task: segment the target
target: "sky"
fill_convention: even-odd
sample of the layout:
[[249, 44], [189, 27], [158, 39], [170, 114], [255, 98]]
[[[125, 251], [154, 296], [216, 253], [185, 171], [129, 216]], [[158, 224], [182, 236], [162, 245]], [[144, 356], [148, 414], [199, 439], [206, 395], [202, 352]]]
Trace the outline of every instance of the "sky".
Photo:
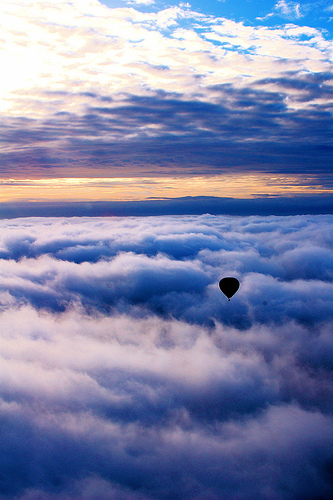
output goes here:
[[45, 203], [132, 202], [154, 199], [180, 199], [190, 196], [194, 201], [199, 197], [246, 199], [266, 198], [267, 207], [275, 196], [291, 198], [306, 196], [328, 200], [332, 212], [332, 42], [333, 2], [322, 0], [313, 2], [216, 0], [188, 2], [141, 1], [51, 0], [3, 0], [1, 4], [0, 64], [2, 69], [0, 88], [1, 137], [0, 176], [0, 215], [4, 216], [8, 207], [14, 205], [20, 215], [28, 215], [25, 203], [43, 208]]
[[[0, 312], [1, 346], [0, 429], [1, 451], [0, 500], [254, 500], [331, 500], [333, 489], [333, 302], [332, 215], [270, 216], [206, 216], [114, 217], [38, 217], [0, 220]], [[234, 276], [240, 280], [240, 289], [230, 301], [219, 291], [218, 282], [222, 276]]]
[[[332, 51], [333, 1], [243, 0], [178, 2], [139, 0], [1, 0], [0, 5], [0, 439], [0, 500], [329, 500], [333, 499], [333, 306]], [[230, 276], [239, 279], [240, 288], [230, 301], [219, 291], [219, 279]]]

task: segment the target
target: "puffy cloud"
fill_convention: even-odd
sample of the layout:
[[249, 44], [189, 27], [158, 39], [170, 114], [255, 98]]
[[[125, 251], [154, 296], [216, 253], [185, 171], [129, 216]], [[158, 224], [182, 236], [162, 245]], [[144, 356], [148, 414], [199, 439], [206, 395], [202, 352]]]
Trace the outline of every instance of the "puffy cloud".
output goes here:
[[[18, 500], [120, 499], [141, 500], [155, 499], [258, 498], [331, 498], [332, 489], [333, 437], [332, 400], [333, 311], [332, 216], [260, 217], [229, 217], [205, 215], [194, 217], [12, 219], [1, 221], [1, 416], [2, 472], [0, 498]], [[227, 274], [239, 277], [242, 287], [229, 303], [218, 289], [218, 279]]]

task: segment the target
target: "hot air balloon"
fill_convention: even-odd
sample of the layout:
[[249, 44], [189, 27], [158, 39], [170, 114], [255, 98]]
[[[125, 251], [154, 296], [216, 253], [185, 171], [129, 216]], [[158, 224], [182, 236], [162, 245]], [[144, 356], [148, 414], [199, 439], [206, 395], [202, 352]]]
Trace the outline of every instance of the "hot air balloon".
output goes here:
[[228, 299], [230, 302], [230, 298], [236, 293], [239, 288], [240, 285], [238, 279], [237, 279], [233, 277], [224, 277], [226, 278], [222, 278], [219, 282], [219, 287], [220, 289]]

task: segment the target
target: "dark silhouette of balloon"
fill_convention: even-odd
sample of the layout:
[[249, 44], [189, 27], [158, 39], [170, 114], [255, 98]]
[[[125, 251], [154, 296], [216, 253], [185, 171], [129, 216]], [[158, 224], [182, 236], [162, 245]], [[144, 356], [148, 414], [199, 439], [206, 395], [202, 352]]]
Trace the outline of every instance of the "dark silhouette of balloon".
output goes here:
[[233, 277], [225, 277], [220, 280], [219, 285], [220, 290], [221, 290], [228, 299], [230, 302], [230, 298], [236, 293], [239, 288], [240, 285], [238, 279], [237, 279]]

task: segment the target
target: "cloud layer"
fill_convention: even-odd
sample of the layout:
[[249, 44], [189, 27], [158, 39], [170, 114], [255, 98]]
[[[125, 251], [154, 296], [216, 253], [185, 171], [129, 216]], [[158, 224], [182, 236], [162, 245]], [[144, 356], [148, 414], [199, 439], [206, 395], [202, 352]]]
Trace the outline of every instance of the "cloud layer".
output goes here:
[[[274, 27], [250, 26], [226, 18], [198, 13], [185, 6], [144, 13], [129, 7], [108, 9], [97, 1], [37, 1], [19, 0], [15, 3], [4, 1], [1, 5], [3, 23], [2, 80], [0, 86], [3, 108], [1, 133], [5, 146], [1, 155], [1, 177], [68, 177], [212, 174], [223, 171], [254, 171], [314, 174], [323, 175], [323, 184], [332, 173], [331, 120], [332, 84], [332, 44], [325, 32], [312, 27], [289, 24]], [[279, 10], [296, 10], [296, 3], [278, 2]]]
[[[1, 414], [1, 499], [26, 500], [122, 499], [126, 500], [189, 499], [331, 499], [333, 488], [332, 326], [333, 318], [332, 216], [262, 217], [216, 217], [207, 215], [194, 217], [16, 219], [1, 221]], [[220, 278], [227, 275], [237, 276], [242, 284], [239, 291], [229, 303], [216, 286]]]

